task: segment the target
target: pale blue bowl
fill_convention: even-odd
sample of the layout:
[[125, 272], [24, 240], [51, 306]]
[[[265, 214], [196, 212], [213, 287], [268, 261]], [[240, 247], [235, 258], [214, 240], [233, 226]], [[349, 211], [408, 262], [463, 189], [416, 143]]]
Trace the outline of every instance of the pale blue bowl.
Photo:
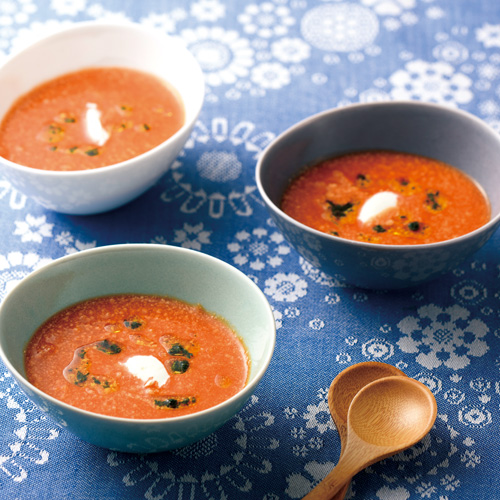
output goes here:
[[[22, 280], [7, 296], [0, 307], [0, 356], [22, 389], [42, 411], [46, 412], [54, 421], [83, 440], [102, 447], [118, 451], [147, 453], [175, 449], [197, 441], [212, 433], [238, 412], [248, 400], [265, 373], [272, 357], [276, 337], [274, 317], [268, 301], [253, 281], [231, 266], [215, 258], [193, 250], [163, 245], [141, 244], [125, 244], [87, 250], [61, 258], [32, 273]], [[23, 355], [24, 348], [38, 326], [55, 313], [72, 304], [92, 297], [119, 293], [142, 293], [171, 296], [190, 303], [200, 304], [207, 310], [223, 317], [235, 328], [247, 347], [251, 362], [249, 382], [239, 393], [217, 406], [191, 415], [154, 420], [116, 418], [93, 413], [73, 407], [45, 394], [26, 380]]]
[[[306, 119], [284, 132], [269, 145], [260, 157], [256, 169], [256, 181], [261, 195], [275, 223], [288, 240], [304, 258], [325, 273], [349, 284], [370, 289], [398, 289], [417, 285], [435, 279], [452, 270], [485, 244], [500, 224], [500, 135], [473, 115], [445, 106], [415, 102], [384, 102], [353, 105], [326, 111]], [[280, 208], [281, 198], [290, 181], [306, 166], [326, 158], [349, 152], [375, 149], [383, 149], [413, 153], [441, 160], [466, 172], [482, 186], [491, 202], [491, 220], [480, 228], [468, 234], [443, 242], [419, 245], [384, 245], [352, 241], [321, 232], [301, 224], [284, 213]]]

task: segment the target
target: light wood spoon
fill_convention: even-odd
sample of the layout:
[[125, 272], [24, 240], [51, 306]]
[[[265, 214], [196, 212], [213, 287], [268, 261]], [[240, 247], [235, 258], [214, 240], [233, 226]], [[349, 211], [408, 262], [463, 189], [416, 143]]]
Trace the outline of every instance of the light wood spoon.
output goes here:
[[[378, 379], [390, 376], [406, 376], [403, 372], [392, 365], [380, 362], [362, 362], [353, 365], [344, 370], [337, 375], [330, 386], [328, 396], [328, 403], [330, 412], [340, 437], [341, 447], [340, 457], [342, 456], [345, 446], [347, 435], [347, 416], [349, 407], [356, 394], [366, 385]], [[347, 491], [350, 482], [347, 482], [331, 500], [343, 500]]]
[[336, 466], [303, 500], [329, 500], [358, 472], [376, 462], [400, 452], [419, 442], [431, 430], [437, 415], [437, 406], [434, 396], [427, 386], [412, 378], [397, 376], [391, 376], [374, 381], [362, 388], [353, 399], [348, 411], [347, 422], [347, 435], [345, 449]]

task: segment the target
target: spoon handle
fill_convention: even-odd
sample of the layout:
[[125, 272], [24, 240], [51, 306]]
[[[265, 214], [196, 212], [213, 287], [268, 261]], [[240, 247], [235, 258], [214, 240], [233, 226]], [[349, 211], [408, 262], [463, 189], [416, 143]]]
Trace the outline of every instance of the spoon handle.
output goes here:
[[343, 487], [330, 499], [333, 500], [344, 500], [346, 494], [350, 484], [350, 480], [343, 485]]
[[343, 491], [344, 496], [350, 480], [355, 474], [357, 472], [356, 468], [352, 466], [352, 462], [345, 460], [341, 457], [338, 463], [330, 473], [314, 488], [305, 496], [304, 495], [303, 500], [332, 500], [343, 499], [342, 492]]

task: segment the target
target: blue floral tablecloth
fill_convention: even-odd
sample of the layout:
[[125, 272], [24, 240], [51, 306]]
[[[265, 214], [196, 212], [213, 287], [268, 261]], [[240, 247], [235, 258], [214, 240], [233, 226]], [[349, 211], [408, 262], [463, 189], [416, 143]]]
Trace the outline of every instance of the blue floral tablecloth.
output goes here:
[[95, 500], [160, 499], [280, 500], [301, 498], [336, 464], [340, 450], [339, 438], [328, 411], [326, 397], [330, 382], [341, 370], [354, 363], [371, 360], [391, 363], [431, 387], [438, 404], [438, 418], [430, 434], [420, 444], [357, 475], [347, 498], [378, 500], [447, 500], [500, 498], [500, 261], [498, 232], [478, 254], [438, 281], [400, 292], [372, 292], [347, 286], [340, 277], [327, 277], [298, 256], [271, 222], [255, 187], [254, 172], [258, 156], [277, 134], [311, 114], [350, 103], [404, 99], [443, 103], [471, 112], [500, 132], [500, 0], [232, 0], [0, 0], [0, 61], [13, 50], [73, 22], [98, 19], [137, 22], [181, 38], [198, 59], [206, 75], [206, 102], [189, 141], [166, 175], [141, 198], [115, 211], [93, 216], [68, 216], [45, 210], [20, 194], [0, 175], [0, 299], [26, 274], [55, 258], [96, 246], [131, 242], [160, 243], [191, 248], [219, 257], [249, 275], [265, 293], [275, 311], [278, 345], [267, 373], [248, 405], [216, 433], [185, 449], [154, 455], [120, 454], [86, 444], [58, 427], [28, 401], [0, 361], [0, 499], [5, 500]]

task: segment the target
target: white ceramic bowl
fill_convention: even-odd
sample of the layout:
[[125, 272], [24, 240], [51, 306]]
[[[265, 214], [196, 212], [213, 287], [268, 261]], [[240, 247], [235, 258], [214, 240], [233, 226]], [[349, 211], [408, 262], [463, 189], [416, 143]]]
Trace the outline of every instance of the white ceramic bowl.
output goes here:
[[87, 22], [74, 25], [39, 41], [9, 57], [0, 68], [0, 121], [16, 99], [38, 85], [63, 74], [88, 67], [115, 66], [127, 67], [151, 73], [170, 83], [179, 93], [185, 107], [185, 122], [182, 128], [159, 146], [135, 158], [113, 165], [91, 170], [62, 172], [41, 170], [19, 165], [0, 157], [1, 172], [17, 190], [49, 209], [68, 214], [89, 214], [103, 212], [125, 204], [140, 195], [157, 182], [180, 152], [191, 132], [201, 109], [204, 98], [204, 77], [197, 61], [180, 40], [132, 23], [108, 24], [97, 22]]
[[[193, 250], [163, 245], [143, 244], [123, 244], [87, 250], [61, 258], [28, 275], [9, 293], [0, 306], [0, 356], [23, 390], [38, 407], [64, 428], [86, 441], [113, 450], [145, 453], [162, 451], [181, 447], [199, 440], [216, 430], [237, 413], [248, 400], [265, 373], [272, 357], [276, 336], [274, 316], [267, 300], [255, 283], [238, 270], [215, 258]], [[240, 392], [219, 405], [190, 415], [152, 420], [118, 418], [93, 413], [73, 407], [45, 394], [27, 381], [24, 366], [24, 348], [34, 332], [46, 319], [67, 306], [89, 298], [116, 293], [141, 293], [171, 296], [192, 304], [200, 304], [207, 310], [225, 318], [243, 340], [249, 354], [251, 365], [248, 383]]]
[[[272, 217], [285, 236], [303, 257], [321, 270], [349, 284], [370, 289], [395, 289], [413, 286], [435, 279], [452, 270], [485, 244], [500, 224], [500, 135], [473, 115], [450, 107], [418, 102], [383, 102], [368, 104], [358, 104], [326, 111], [306, 119], [282, 133], [268, 146], [259, 159], [256, 171], [256, 180], [261, 195]], [[296, 221], [280, 210], [282, 195], [291, 180], [306, 166], [326, 158], [350, 152], [375, 149], [383, 149], [417, 154], [437, 159], [463, 170], [483, 187], [491, 203], [491, 220], [474, 231], [453, 239], [436, 243], [417, 245], [386, 245], [352, 241], [318, 231]]]

